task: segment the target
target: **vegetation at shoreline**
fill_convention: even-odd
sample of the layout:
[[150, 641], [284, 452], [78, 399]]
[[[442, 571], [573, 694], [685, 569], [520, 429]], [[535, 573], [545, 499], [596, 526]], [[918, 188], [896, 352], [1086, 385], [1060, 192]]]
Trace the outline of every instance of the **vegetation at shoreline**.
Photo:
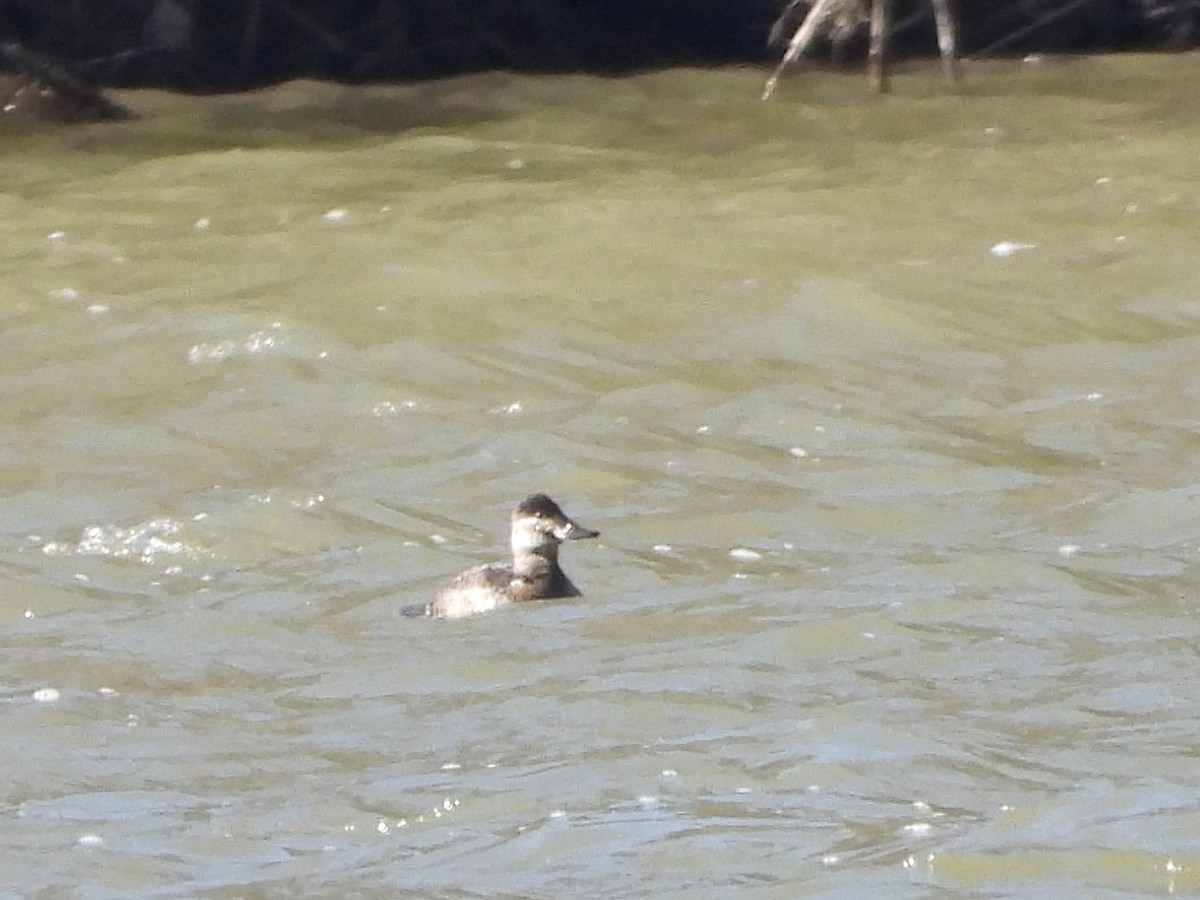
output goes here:
[[[481, 0], [151, 0], [0, 0], [0, 42], [34, 54], [48, 65], [62, 66], [83, 84], [155, 86], [192, 91], [237, 90], [295, 77], [316, 77], [354, 82], [439, 76], [481, 69], [618, 72], [663, 65], [777, 61], [782, 51], [767, 44], [772, 25], [802, 19], [812, 0]], [[1200, 40], [1200, 0], [951, 0], [962, 55], [981, 56], [1028, 52], [1191, 47]], [[930, 0], [894, 0], [891, 33], [899, 54], [935, 54]], [[834, 47], [842, 61], [859, 60], [866, 49], [865, 27], [844, 29], [817, 47], [818, 52]], [[868, 8], [870, 0], [841, 0], [853, 25], [853, 7]]]

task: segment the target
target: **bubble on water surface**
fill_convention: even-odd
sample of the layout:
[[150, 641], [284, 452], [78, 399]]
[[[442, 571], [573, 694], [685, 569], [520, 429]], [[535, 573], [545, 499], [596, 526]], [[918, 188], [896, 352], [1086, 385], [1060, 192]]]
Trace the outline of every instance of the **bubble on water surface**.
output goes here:
[[182, 528], [181, 523], [168, 519], [155, 519], [126, 528], [115, 525], [90, 525], [85, 528], [77, 542], [51, 541], [42, 545], [43, 554], [54, 556], [69, 555], [110, 557], [125, 559], [135, 559], [149, 565], [154, 564], [160, 556], [197, 556], [196, 551], [178, 536]]
[[194, 365], [223, 362], [232, 358], [257, 356], [282, 348], [289, 340], [282, 332], [282, 323], [275, 322], [265, 329], [257, 330], [240, 339], [227, 338], [219, 340], [199, 343], [190, 347], [187, 353], [188, 363]]
[[989, 254], [996, 258], [1006, 258], [1012, 256], [1018, 252], [1036, 248], [1036, 244], [1010, 241], [1002, 241], [990, 247]]
[[272, 348], [276, 346], [278, 340], [276, 336], [269, 333], [260, 331], [252, 334], [246, 339], [244, 346], [247, 352], [252, 354], [256, 354]]
[[34, 701], [41, 703], [52, 703], [58, 701], [61, 697], [61, 693], [57, 688], [48, 687], [35, 690], [32, 694]]
[[209, 362], [219, 362], [232, 356], [236, 349], [236, 342], [229, 340], [224, 340], [218, 342], [195, 345], [188, 350], [188, 362], [192, 365]]
[[736, 560], [749, 562], [752, 561], [757, 561], [762, 559], [762, 554], [752, 549], [742, 547], [732, 548], [729, 553], [730, 557]]

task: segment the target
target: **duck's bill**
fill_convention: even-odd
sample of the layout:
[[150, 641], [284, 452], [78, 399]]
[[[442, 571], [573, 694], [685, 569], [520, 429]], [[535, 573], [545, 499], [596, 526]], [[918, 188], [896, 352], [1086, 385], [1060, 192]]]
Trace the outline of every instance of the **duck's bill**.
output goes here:
[[590, 530], [585, 528], [570, 520], [563, 525], [555, 529], [555, 536], [561, 541], [595, 538], [599, 536], [599, 531]]

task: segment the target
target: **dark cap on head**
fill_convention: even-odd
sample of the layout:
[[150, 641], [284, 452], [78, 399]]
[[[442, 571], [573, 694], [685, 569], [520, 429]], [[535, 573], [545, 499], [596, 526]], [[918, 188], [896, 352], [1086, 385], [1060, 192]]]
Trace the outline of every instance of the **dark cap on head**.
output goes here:
[[533, 516], [566, 518], [560, 507], [548, 496], [542, 492], [530, 496], [520, 502], [514, 511], [514, 517], [523, 516]]
[[514, 521], [531, 516], [556, 524], [552, 532], [558, 540], [569, 540], [598, 537], [599, 532], [584, 528], [570, 519], [552, 499], [542, 492], [529, 496], [516, 507], [512, 517]]

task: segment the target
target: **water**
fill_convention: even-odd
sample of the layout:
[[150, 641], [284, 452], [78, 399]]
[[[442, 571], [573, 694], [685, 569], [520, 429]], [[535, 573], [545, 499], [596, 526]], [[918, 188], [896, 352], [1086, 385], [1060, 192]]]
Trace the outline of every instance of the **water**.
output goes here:
[[[1157, 896], [1198, 892], [1196, 593], [1200, 299], [1197, 295], [1197, 58], [1125, 57], [974, 66], [964, 94], [950, 95], [931, 64], [900, 75], [893, 98], [869, 97], [860, 78], [800, 73], [762, 105], [760, 71], [670, 71], [622, 79], [477, 76], [431, 85], [353, 89], [298, 83], [239, 98], [128, 97], [141, 122], [6, 136], [1, 250], [0, 605], [6, 782], [0, 830], [8, 896], [824, 896]], [[461, 568], [502, 555], [512, 503], [542, 489], [602, 540], [565, 548], [564, 565], [586, 596], [447, 623], [398, 616]]]

